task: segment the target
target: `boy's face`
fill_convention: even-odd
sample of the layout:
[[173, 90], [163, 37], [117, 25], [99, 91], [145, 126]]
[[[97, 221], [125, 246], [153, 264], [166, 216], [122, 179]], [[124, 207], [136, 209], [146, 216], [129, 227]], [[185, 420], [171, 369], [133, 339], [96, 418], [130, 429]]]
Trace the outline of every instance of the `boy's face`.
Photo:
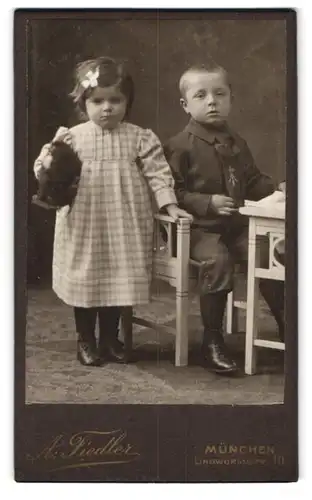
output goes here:
[[227, 83], [223, 74], [219, 72], [206, 72], [194, 72], [187, 75], [185, 95], [180, 101], [185, 112], [191, 115], [193, 119], [200, 123], [205, 124], [218, 125], [226, 121], [231, 109], [231, 91]]
[[85, 102], [87, 114], [90, 120], [91, 120], [104, 129], [111, 129], [116, 127], [123, 119], [126, 113], [127, 101], [126, 97], [122, 93], [117, 86], [113, 86], [109, 87], [96, 87], [92, 92]]

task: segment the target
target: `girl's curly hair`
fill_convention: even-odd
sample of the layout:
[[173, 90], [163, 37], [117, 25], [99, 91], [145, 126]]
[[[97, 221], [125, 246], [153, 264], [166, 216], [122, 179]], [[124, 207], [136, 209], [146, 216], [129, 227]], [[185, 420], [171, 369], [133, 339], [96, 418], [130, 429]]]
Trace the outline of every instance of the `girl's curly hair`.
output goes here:
[[85, 118], [86, 116], [85, 100], [89, 97], [93, 89], [92, 87], [85, 88], [82, 83], [86, 78], [88, 72], [90, 71], [94, 72], [98, 69], [99, 74], [97, 82], [99, 87], [117, 86], [127, 100], [127, 104], [125, 118], [127, 118], [130, 112], [134, 98], [134, 85], [132, 77], [128, 71], [124, 62], [108, 57], [99, 57], [99, 58], [87, 60], [77, 65], [75, 72], [75, 77], [76, 83], [70, 95], [77, 107], [77, 109], [80, 115]]

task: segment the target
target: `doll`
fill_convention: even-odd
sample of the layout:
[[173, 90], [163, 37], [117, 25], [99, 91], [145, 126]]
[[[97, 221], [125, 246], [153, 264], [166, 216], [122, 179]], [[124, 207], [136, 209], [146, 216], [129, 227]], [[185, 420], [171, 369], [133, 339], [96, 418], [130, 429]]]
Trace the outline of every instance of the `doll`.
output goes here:
[[76, 195], [81, 171], [82, 164], [77, 154], [69, 145], [62, 141], [58, 140], [47, 146], [50, 149], [44, 159], [44, 169], [41, 170], [38, 179], [39, 186], [37, 194], [33, 198], [33, 203], [48, 209], [56, 209], [73, 203]]

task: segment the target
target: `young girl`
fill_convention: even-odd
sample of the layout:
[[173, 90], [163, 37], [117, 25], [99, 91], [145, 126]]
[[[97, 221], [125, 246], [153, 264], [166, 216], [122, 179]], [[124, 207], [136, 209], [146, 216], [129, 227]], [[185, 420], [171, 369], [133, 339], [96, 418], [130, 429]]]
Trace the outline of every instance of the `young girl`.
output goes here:
[[[133, 81], [122, 63], [106, 57], [81, 62], [76, 69], [76, 85], [71, 95], [80, 112], [89, 120], [70, 129], [61, 127], [53, 140], [63, 140], [72, 147], [82, 161], [82, 169], [77, 194], [72, 206], [59, 209], [56, 218], [53, 263], [53, 290], [67, 304], [73, 306], [78, 337], [78, 359], [82, 364], [97, 366], [105, 359], [124, 362], [124, 354], [117, 337], [121, 307], [148, 303], [152, 262], [153, 218], [151, 192], [159, 209], [163, 208], [176, 220], [180, 217], [192, 218], [188, 213], [177, 207], [173, 179], [158, 139], [151, 130], [141, 128], [126, 121], [130, 111], [134, 95]], [[45, 145], [34, 165], [34, 170], [37, 178], [41, 169], [49, 167], [49, 145]], [[99, 345], [96, 347], [95, 328], [97, 316], [99, 320]]]

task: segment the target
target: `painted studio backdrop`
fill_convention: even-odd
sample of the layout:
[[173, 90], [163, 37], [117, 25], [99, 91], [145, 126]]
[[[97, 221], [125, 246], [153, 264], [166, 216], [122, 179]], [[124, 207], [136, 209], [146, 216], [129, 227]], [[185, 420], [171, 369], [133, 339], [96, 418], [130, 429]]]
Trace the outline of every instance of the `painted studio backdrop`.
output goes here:
[[53, 238], [54, 214], [30, 204], [31, 195], [36, 191], [36, 185], [32, 171], [33, 163], [44, 143], [50, 141], [59, 126], [71, 126], [79, 122], [68, 94], [73, 87], [73, 72], [76, 62], [102, 55], [125, 58], [128, 62], [135, 81], [135, 101], [130, 119], [133, 123], [152, 129], [164, 141], [182, 129], [188, 118], [179, 106], [178, 80], [181, 74], [188, 66], [205, 60], [209, 56], [229, 71], [234, 95], [234, 99], [231, 122], [237, 131], [247, 140], [259, 168], [279, 181], [285, 177], [286, 93], [286, 33], [284, 21], [272, 20], [209, 20], [208, 12], [205, 20], [175, 20], [171, 19], [151, 20], [44, 20], [32, 21], [29, 27], [29, 136], [28, 140], [29, 150], [28, 166], [29, 178], [28, 257], [28, 282], [50, 280]]

